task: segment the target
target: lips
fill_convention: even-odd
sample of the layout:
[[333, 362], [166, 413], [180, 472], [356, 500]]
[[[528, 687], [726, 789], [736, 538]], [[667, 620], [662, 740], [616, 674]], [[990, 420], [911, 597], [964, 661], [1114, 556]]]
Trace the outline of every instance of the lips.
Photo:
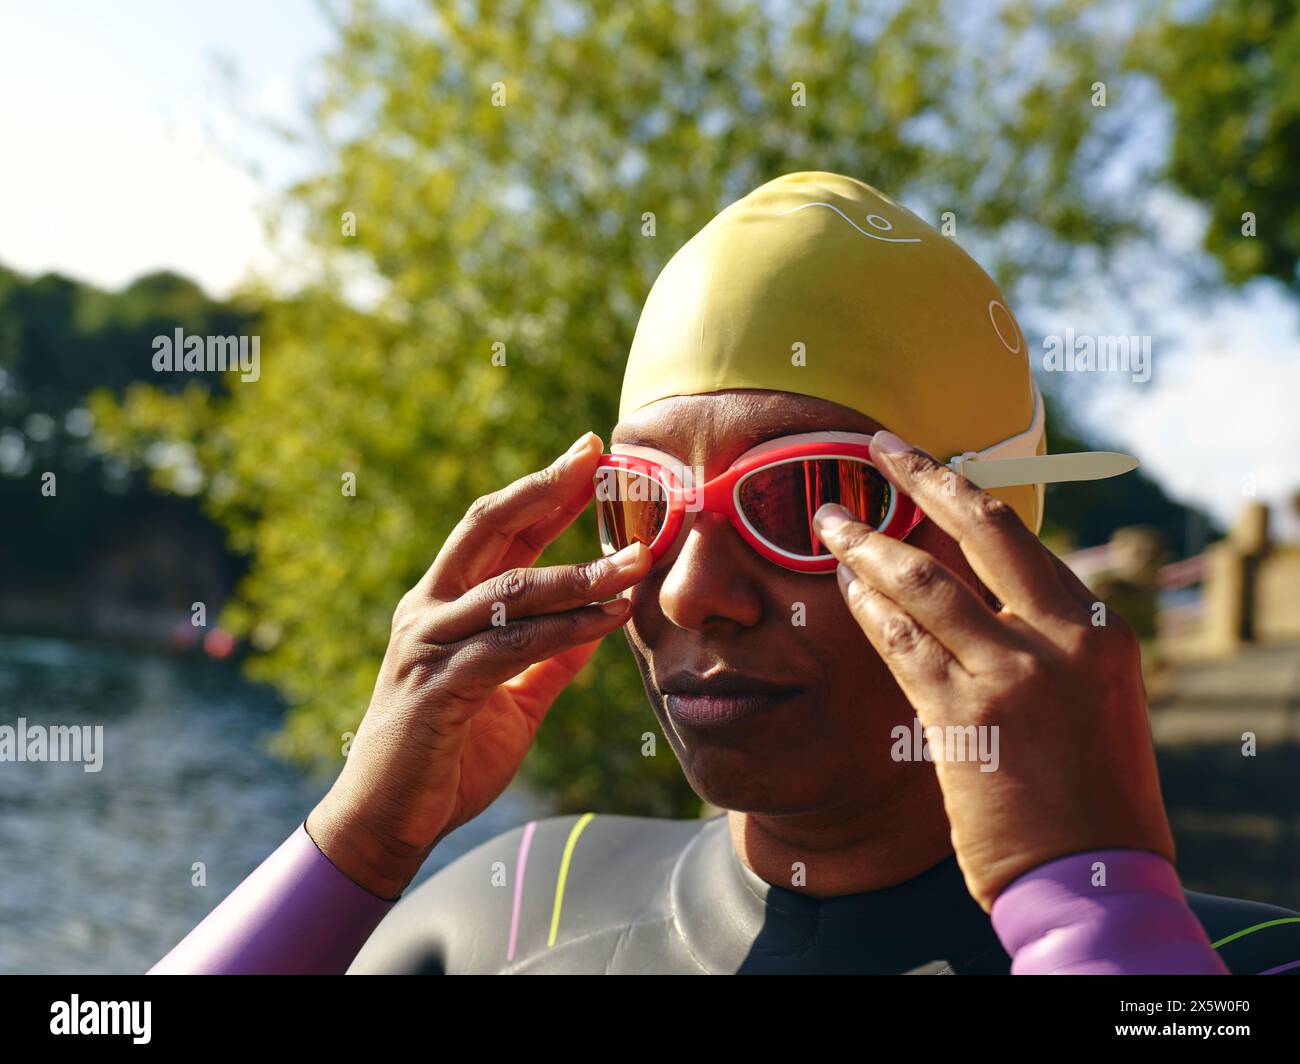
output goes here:
[[680, 671], [667, 677], [660, 686], [670, 716], [678, 723], [690, 727], [716, 727], [732, 725], [764, 714], [778, 708], [800, 693], [799, 688], [733, 671], [718, 671], [708, 674]]

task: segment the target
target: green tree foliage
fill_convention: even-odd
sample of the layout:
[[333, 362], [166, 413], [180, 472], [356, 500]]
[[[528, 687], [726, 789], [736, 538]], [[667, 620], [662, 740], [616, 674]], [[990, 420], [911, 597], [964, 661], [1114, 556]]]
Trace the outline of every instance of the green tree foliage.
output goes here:
[[[3, 516], [4, 551], [0, 551], [0, 585], [6, 593], [30, 584], [27, 590], [80, 580], [83, 566], [132, 520], [162, 514], [195, 537], [212, 540], [211, 531], [193, 502], [160, 498], [122, 457], [105, 458], [92, 447], [87, 395], [97, 387], [107, 396], [120, 396], [132, 382], [145, 382], [162, 393], [176, 390], [177, 381], [159, 377], [151, 368], [153, 337], [182, 328], [191, 333], [224, 335], [246, 331], [251, 311], [209, 299], [193, 282], [168, 272], [145, 275], [120, 292], [110, 292], [51, 273], [32, 279], [0, 267], [0, 512]], [[55, 474], [55, 495], [41, 494], [43, 474]]]
[[[1120, 114], [1092, 106], [1092, 87], [1120, 56], [1080, 3], [1010, 3], [975, 11], [959, 2], [758, 5], [736, 2], [624, 4], [608, 0], [487, 0], [392, 7], [357, 2], [340, 11], [324, 89], [313, 104], [311, 140], [323, 159], [318, 175], [295, 190], [287, 215], [301, 220], [325, 273], [293, 301], [270, 306], [262, 326], [262, 379], [220, 396], [133, 386], [122, 401], [94, 406], [106, 445], [136, 454], [160, 439], [187, 443], [206, 472], [208, 505], [255, 562], [226, 618], [262, 651], [253, 667], [292, 701], [282, 747], [290, 754], [336, 767], [343, 734], [355, 728], [369, 697], [398, 598], [415, 582], [470, 501], [547, 462], [588, 428], [607, 436], [615, 418], [623, 361], [649, 284], [673, 252], [725, 204], [781, 173], [808, 169], [848, 172], [904, 199], [937, 223], [943, 210], [955, 212], [959, 239], [1005, 282], [1068, 276], [1080, 247], [1106, 250], [1139, 226], [1090, 176], [1123, 127]], [[642, 733], [658, 731], [621, 636], [613, 637], [556, 707], [524, 769], [563, 809], [596, 808], [655, 814], [691, 812], [696, 806], [661, 735], [656, 757], [642, 757]], [[590, 513], [548, 553], [551, 560], [578, 560], [596, 552]], [[346, 473], [356, 474], [356, 496], [343, 493]]]
[[[1210, 217], [1204, 239], [1206, 249], [1222, 264], [1229, 280], [1239, 284], [1256, 277], [1274, 277], [1296, 291], [1300, 244], [1300, 5], [1294, 0], [1222, 0], [1197, 6], [1191, 18], [1173, 17], [1135, 38], [1130, 52], [1135, 68], [1154, 73], [1171, 105], [1174, 122], [1168, 174], [1176, 186], [1209, 209]], [[1254, 235], [1243, 234], [1247, 213], [1254, 217]]]

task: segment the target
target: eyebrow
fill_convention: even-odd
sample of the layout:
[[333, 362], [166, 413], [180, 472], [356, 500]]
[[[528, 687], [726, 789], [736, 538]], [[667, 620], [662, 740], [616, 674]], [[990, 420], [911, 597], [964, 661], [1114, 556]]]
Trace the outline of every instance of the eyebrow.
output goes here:
[[618, 438], [611, 437], [610, 446], [621, 445], [641, 446], [653, 448], [659, 450], [666, 450], [657, 440], [634, 434]]

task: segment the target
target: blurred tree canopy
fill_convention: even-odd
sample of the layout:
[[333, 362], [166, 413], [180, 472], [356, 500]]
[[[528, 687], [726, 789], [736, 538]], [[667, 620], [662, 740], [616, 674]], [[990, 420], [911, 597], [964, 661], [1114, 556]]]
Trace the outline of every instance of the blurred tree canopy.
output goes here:
[[[180, 328], [196, 334], [236, 334], [245, 331], [254, 315], [248, 308], [209, 299], [192, 281], [168, 271], [144, 275], [120, 292], [110, 292], [54, 274], [30, 279], [0, 266], [0, 498], [5, 550], [0, 553], [0, 587], [8, 594], [25, 585], [50, 591], [51, 582], [76, 582], [96, 551], [135, 520], [167, 516], [173, 525], [210, 544], [218, 540], [194, 500], [160, 496], [139, 471], [121, 457], [103, 455], [92, 446], [88, 395], [96, 388], [106, 396], [121, 396], [132, 382], [147, 381], [162, 392], [174, 392], [183, 376], [169, 380], [151, 372], [152, 339]], [[39, 479], [46, 472], [55, 474], [56, 495], [42, 497]], [[160, 467], [180, 456], [163, 448], [152, 455]]]
[[1173, 109], [1174, 129], [1167, 174], [1177, 188], [1208, 207], [1211, 220], [1205, 231], [1204, 246], [1221, 264], [1228, 279], [1239, 284], [1260, 276], [1282, 280], [1295, 296], [1300, 255], [1300, 4], [1294, 0], [1221, 0], [1198, 6], [1192, 17], [1171, 19], [1136, 36], [1130, 51], [1134, 68], [1154, 73]]
[[[629, 5], [606, 0], [469, 0], [401, 6], [358, 2], [333, 10], [337, 36], [323, 91], [313, 103], [309, 141], [323, 159], [318, 175], [295, 189], [285, 215], [302, 223], [323, 266], [318, 280], [289, 301], [268, 301], [261, 324], [262, 380], [217, 393], [196, 386], [179, 395], [139, 383], [93, 404], [102, 442], [120, 454], [140, 454], [159, 439], [187, 445], [204, 471], [209, 509], [254, 562], [225, 618], [261, 651], [252, 668], [287, 694], [292, 706], [281, 745], [288, 754], [336, 768], [343, 734], [354, 730], [368, 702], [395, 606], [472, 500], [549, 461], [589, 428], [609, 439], [626, 354], [644, 295], [669, 256], [724, 205], [781, 173], [812, 169], [848, 172], [927, 210], [930, 222], [953, 210], [959, 239], [1011, 292], [1022, 277], [1039, 286], [1070, 275], [1141, 231], [1144, 220], [1095, 178], [1130, 124], [1123, 103], [1094, 107], [1095, 83], [1121, 77], [1125, 37], [1088, 2], [1008, 2], [975, 10], [961, 2], [754, 4], [724, 2]], [[693, 813], [697, 806], [665, 741], [653, 759], [641, 756], [643, 732], [658, 731], [621, 635], [612, 638], [554, 709], [524, 770], [563, 809], [599, 808], [656, 815]], [[576, 560], [596, 553], [590, 514], [548, 552], [548, 560]], [[355, 498], [341, 490], [347, 473], [356, 474]]]

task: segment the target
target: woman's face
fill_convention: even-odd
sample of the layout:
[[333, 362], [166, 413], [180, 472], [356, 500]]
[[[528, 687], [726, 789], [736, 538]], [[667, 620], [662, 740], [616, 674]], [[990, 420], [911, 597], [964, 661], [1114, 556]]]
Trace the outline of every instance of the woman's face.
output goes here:
[[[720, 514], [697, 513], [691, 527], [630, 593], [633, 617], [625, 629], [657, 717], [696, 793], [724, 809], [775, 815], [807, 813], [904, 797], [904, 792], [936, 787], [932, 772], [891, 758], [893, 727], [912, 724], [915, 713], [845, 605], [833, 574], [802, 574], [779, 567], [756, 553]], [[831, 430], [871, 433], [887, 427], [836, 403], [782, 392], [743, 390], [662, 399], [635, 412], [616, 426], [610, 444], [636, 444], [667, 452], [712, 479], [743, 453], [765, 440], [796, 433]], [[954, 542], [927, 520], [908, 537], [974, 586], [975, 580]], [[697, 693], [725, 673], [724, 697], [712, 698]]]

